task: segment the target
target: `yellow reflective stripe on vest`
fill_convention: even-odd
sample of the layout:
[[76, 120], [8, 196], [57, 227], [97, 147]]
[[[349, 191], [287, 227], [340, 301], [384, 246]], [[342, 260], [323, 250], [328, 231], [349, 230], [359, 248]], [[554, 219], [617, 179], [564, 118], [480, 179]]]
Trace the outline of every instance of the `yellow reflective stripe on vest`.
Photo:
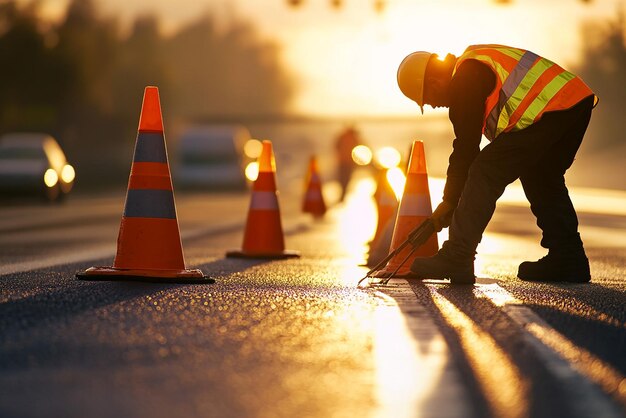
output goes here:
[[[548, 60], [542, 58], [527, 72], [515, 90], [510, 96], [498, 121], [494, 136], [494, 138], [507, 129], [511, 116], [518, 108], [520, 104], [529, 93], [533, 86], [542, 75], [555, 64]], [[512, 130], [520, 130], [514, 128]]]
[[547, 84], [541, 92], [533, 101], [524, 112], [517, 124], [513, 128], [513, 130], [520, 130], [531, 125], [539, 114], [540, 114], [550, 101], [568, 82], [576, 77], [575, 75], [566, 71], [564, 71]]
[[490, 48], [504, 54], [514, 59], [519, 60], [520, 60], [526, 51], [512, 48], [500, 47], [493, 47], [495, 48]]
[[527, 50], [518, 61], [515, 67], [503, 84], [499, 93], [499, 98], [498, 102], [489, 115], [486, 122], [487, 128], [492, 133], [494, 138], [507, 127], [511, 116], [523, 98], [528, 92], [534, 83], [543, 72], [538, 73], [535, 71], [539, 64], [533, 65], [539, 56]]
[[474, 52], [482, 50], [494, 50], [504, 54], [512, 58], [517, 60], [521, 58], [525, 51], [520, 49], [508, 47], [497, 44], [485, 44], [483, 45], [477, 45], [468, 47], [463, 55], [468, 54], [466, 53]]

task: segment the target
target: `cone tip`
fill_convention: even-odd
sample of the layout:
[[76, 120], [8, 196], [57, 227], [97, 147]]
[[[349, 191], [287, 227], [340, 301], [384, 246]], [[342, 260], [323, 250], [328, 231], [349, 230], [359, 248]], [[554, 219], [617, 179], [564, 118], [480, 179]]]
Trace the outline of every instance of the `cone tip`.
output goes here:
[[160, 102], [158, 86], [145, 86], [141, 112], [138, 130], [146, 132], [163, 132], [163, 126]]
[[259, 157], [259, 172], [276, 172], [275, 159], [273, 151], [272, 142], [268, 140], [263, 140], [262, 143], [263, 146], [261, 154]]
[[409, 164], [408, 173], [419, 174], [426, 174], [427, 172], [425, 157], [424, 146], [423, 141], [417, 140], [413, 142]]

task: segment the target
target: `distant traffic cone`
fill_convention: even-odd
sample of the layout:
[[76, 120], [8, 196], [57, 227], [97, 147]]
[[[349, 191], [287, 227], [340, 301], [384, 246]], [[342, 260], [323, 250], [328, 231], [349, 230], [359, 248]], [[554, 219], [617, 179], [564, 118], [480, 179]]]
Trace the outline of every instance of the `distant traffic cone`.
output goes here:
[[316, 218], [320, 218], [325, 215], [327, 208], [323, 197], [321, 181], [319, 175], [315, 156], [311, 156], [306, 181], [307, 187], [302, 206], [302, 211], [305, 213], [310, 213]]
[[199, 270], [187, 270], [185, 266], [165, 142], [158, 87], [148, 86], [145, 90], [127, 193], [124, 212], [122, 216], [117, 245], [117, 253], [112, 267], [92, 267], [83, 272], [77, 273], [77, 278], [85, 280], [133, 280], [166, 283], [211, 283], [215, 280], [207, 277]]
[[375, 266], [388, 256], [393, 236], [396, 214], [397, 216], [397, 207], [392, 216], [383, 227], [378, 239], [369, 243], [369, 247], [366, 264], [367, 266], [371, 267]]
[[383, 233], [386, 225], [395, 213], [398, 206], [398, 200], [392, 187], [387, 177], [388, 169], [383, 169], [378, 172], [377, 179], [377, 187], [374, 196], [378, 215], [377, 228], [373, 239], [372, 240], [371, 245], [375, 245]]
[[[432, 214], [432, 209], [428, 184], [428, 180], [423, 141], [414, 141], [411, 153], [405, 186], [403, 195], [401, 199], [396, 220], [390, 251], [393, 251], [408, 238], [409, 233], [418, 226]], [[438, 250], [437, 234], [433, 234], [425, 244], [414, 251], [412, 255], [405, 260], [412, 250], [409, 245], [390, 260], [384, 268], [373, 273], [371, 277], [387, 278], [397, 269], [393, 277], [412, 277], [410, 267], [414, 259], [418, 257], [428, 257], [436, 254]]]
[[387, 177], [389, 170], [383, 169], [377, 173], [377, 187], [373, 197], [376, 205], [378, 218], [377, 222], [377, 226], [374, 237], [369, 243], [369, 248], [367, 262], [367, 266], [374, 266], [387, 256], [391, 243], [393, 232], [395, 219], [398, 207], [398, 200]]
[[259, 173], [253, 187], [242, 247], [241, 250], [227, 252], [226, 257], [276, 259], [299, 257], [299, 252], [285, 250], [285, 246], [280, 214], [275, 177], [276, 167], [271, 141], [265, 140], [259, 160]]

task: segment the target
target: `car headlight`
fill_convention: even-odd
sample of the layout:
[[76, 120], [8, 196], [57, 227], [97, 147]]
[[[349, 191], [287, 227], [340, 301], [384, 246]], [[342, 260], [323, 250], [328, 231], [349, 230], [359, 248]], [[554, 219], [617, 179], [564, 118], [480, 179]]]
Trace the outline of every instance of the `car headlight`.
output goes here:
[[58, 182], [59, 178], [58, 179], [58, 175], [54, 169], [48, 168], [50, 169], [47, 169], [44, 175], [44, 182], [47, 187], [51, 188], [55, 186]]
[[75, 172], [74, 168], [70, 165], [66, 164], [63, 168], [61, 172], [61, 178], [63, 182], [67, 184], [72, 182], [74, 180], [75, 176]]

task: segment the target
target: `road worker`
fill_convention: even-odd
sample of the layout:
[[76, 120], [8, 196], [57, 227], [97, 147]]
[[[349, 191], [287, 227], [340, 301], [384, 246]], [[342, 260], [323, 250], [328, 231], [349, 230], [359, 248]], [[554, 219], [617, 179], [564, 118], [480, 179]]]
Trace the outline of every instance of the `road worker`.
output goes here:
[[349, 125], [340, 133], [335, 142], [335, 146], [337, 161], [337, 166], [338, 178], [341, 188], [340, 202], [344, 200], [347, 190], [348, 185], [355, 169], [356, 165], [352, 157], [352, 152], [355, 147], [361, 144], [361, 141], [359, 133], [354, 126]]
[[[454, 284], [473, 284], [475, 280], [473, 263], [477, 247], [495, 209], [496, 202], [508, 184], [519, 178], [542, 233], [541, 245], [548, 250], [548, 254], [536, 262], [525, 261], [519, 266], [518, 275], [521, 280], [550, 282], [559, 281], [582, 283], [590, 280], [589, 265], [578, 230], [578, 220], [565, 183], [564, 174], [573, 162], [598, 99], [591, 90], [580, 78], [548, 60], [529, 51], [501, 45], [476, 45], [468, 47], [458, 58], [450, 54], [444, 57], [428, 52], [416, 52], [407, 56], [398, 67], [397, 82], [403, 94], [418, 104], [422, 112], [425, 103], [433, 107], [447, 107], [455, 135], [442, 202], [435, 210], [432, 218], [438, 231], [449, 226], [449, 238], [434, 257], [416, 259], [410, 268], [417, 278], [449, 279]], [[482, 149], [478, 148], [483, 134], [491, 142]]]

